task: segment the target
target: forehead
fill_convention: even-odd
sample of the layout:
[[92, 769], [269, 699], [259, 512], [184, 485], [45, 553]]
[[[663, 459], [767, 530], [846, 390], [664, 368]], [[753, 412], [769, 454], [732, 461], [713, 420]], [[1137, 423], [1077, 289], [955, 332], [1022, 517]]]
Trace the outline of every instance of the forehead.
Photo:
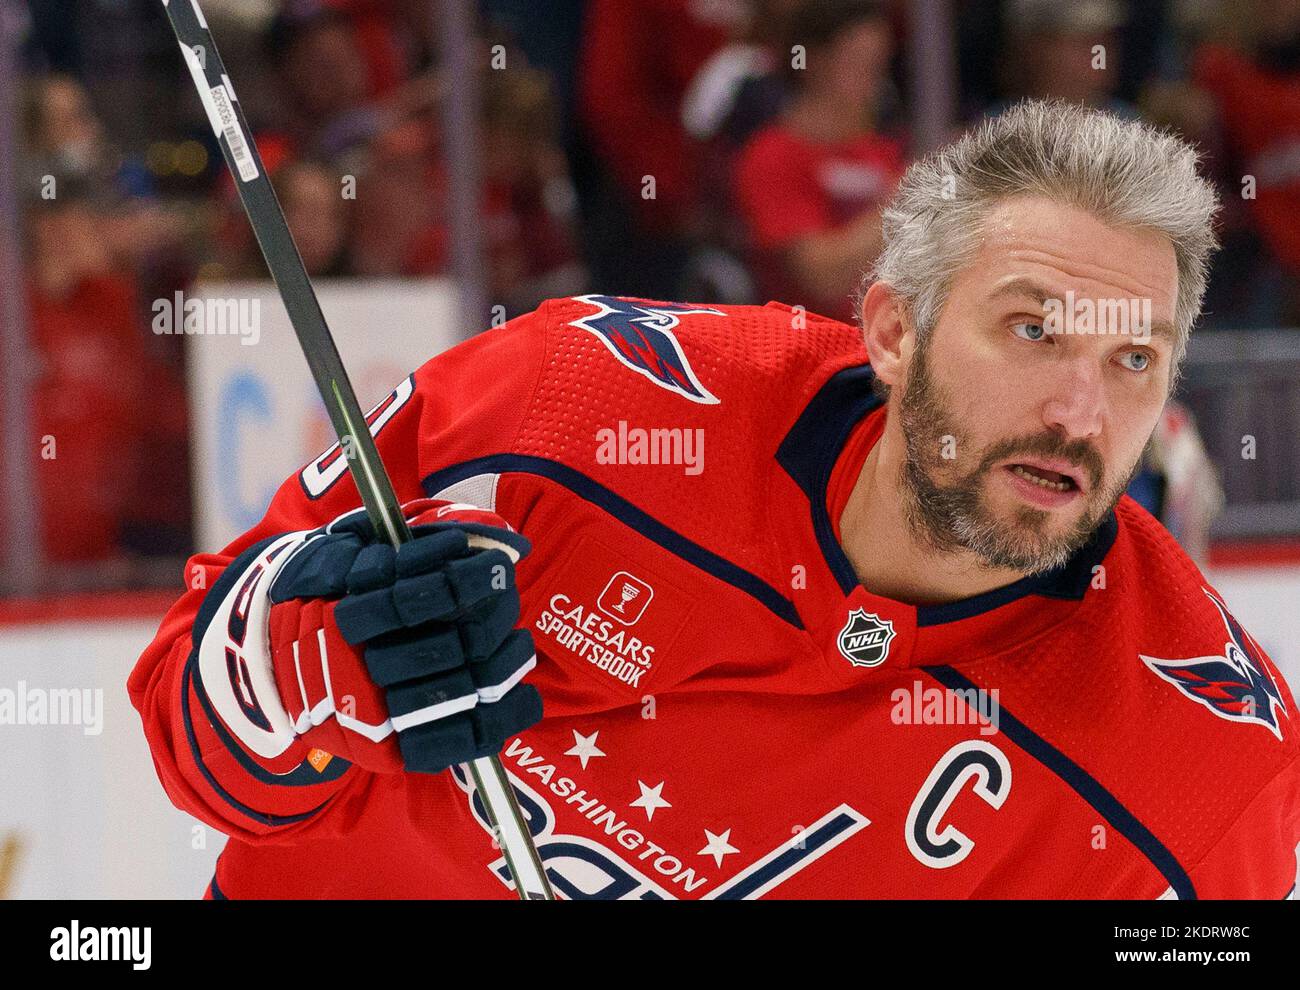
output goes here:
[[1160, 232], [1112, 227], [1081, 209], [1036, 196], [1020, 196], [999, 203], [988, 214], [977, 250], [969, 265], [955, 281], [954, 288], [964, 281], [985, 295], [991, 295], [1008, 282], [1028, 277], [1055, 295], [1072, 290], [1079, 296], [1151, 298], [1153, 310], [1164, 318], [1172, 317], [1177, 291], [1177, 264], [1172, 242]]

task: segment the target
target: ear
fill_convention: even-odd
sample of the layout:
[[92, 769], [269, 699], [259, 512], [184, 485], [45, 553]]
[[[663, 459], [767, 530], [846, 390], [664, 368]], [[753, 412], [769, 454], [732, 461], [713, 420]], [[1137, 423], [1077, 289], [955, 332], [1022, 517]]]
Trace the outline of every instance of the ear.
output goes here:
[[874, 282], [867, 291], [862, 301], [862, 321], [865, 344], [873, 371], [884, 383], [893, 386], [904, 378], [908, 361], [914, 346], [914, 332], [909, 321], [905, 319], [905, 303], [891, 287], [881, 282]]

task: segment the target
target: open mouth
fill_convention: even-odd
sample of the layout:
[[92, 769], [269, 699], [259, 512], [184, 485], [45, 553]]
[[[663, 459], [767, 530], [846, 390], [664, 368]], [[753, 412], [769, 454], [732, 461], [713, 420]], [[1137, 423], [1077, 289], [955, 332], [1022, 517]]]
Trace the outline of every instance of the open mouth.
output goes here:
[[1008, 466], [1011, 472], [1027, 482], [1037, 485], [1049, 491], [1064, 492], [1080, 490], [1080, 486], [1074, 476], [1033, 464], [1015, 463]]
[[1001, 469], [1012, 490], [1019, 499], [1040, 509], [1048, 510], [1061, 509], [1077, 503], [1086, 493], [1088, 486], [1084, 479], [1082, 469], [1068, 461], [1061, 459], [1036, 458], [1002, 463]]

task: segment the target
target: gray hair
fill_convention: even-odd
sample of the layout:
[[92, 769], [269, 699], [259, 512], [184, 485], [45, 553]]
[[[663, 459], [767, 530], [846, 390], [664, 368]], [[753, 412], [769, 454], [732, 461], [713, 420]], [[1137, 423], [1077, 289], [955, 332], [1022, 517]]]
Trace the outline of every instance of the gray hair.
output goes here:
[[1173, 243], [1179, 283], [1174, 318], [1177, 338], [1170, 383], [1171, 389], [1205, 291], [1209, 255], [1217, 245], [1213, 224], [1219, 201], [1212, 185], [1197, 173], [1199, 153], [1183, 139], [1148, 124], [1061, 101], [1026, 100], [976, 127], [955, 142], [910, 165], [882, 216], [883, 249], [862, 287], [863, 293], [875, 279], [891, 286], [908, 304], [919, 341], [924, 340], [936, 323], [955, 274], [970, 261], [978, 245], [985, 218], [999, 201], [1018, 194], [1039, 194], [1086, 211], [1110, 225], [1162, 233]]

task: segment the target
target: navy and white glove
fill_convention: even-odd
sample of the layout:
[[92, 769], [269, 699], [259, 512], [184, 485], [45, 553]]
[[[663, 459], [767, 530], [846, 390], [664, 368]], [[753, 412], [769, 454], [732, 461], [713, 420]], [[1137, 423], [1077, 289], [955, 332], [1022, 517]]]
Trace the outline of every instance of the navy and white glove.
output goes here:
[[377, 772], [437, 772], [459, 763], [497, 753], [508, 738], [542, 719], [540, 693], [520, 679], [537, 664], [530, 632], [515, 628], [522, 611], [513, 567], [531, 548], [529, 541], [493, 513], [466, 505], [422, 498], [403, 507], [415, 539], [395, 549], [377, 540], [363, 512], [348, 514], [289, 550], [268, 588], [271, 670], [298, 749], [317, 749]]

